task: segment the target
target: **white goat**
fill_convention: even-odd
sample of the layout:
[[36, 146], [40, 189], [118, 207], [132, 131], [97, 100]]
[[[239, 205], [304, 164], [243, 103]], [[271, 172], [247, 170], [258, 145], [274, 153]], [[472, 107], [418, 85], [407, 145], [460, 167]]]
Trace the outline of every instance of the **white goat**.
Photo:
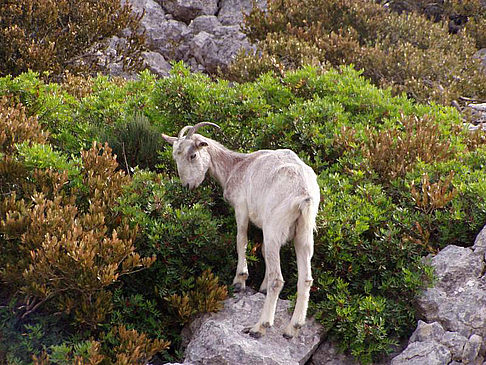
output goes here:
[[297, 155], [290, 150], [262, 150], [247, 154], [238, 153], [227, 149], [216, 141], [194, 133], [199, 127], [210, 125], [220, 128], [216, 124], [204, 122], [182, 128], [177, 137], [163, 136], [165, 140], [173, 146], [173, 157], [177, 164], [178, 173], [183, 185], [192, 189], [200, 185], [204, 179], [207, 171], [220, 183], [224, 191], [224, 198], [234, 207], [237, 225], [237, 242], [238, 264], [233, 284], [236, 291], [244, 289], [248, 273], [246, 257], [247, 239], [247, 230], [249, 220], [263, 230], [264, 244], [262, 249], [266, 266], [265, 277], [260, 289], [266, 296], [262, 312], [259, 321], [246, 331], [253, 337], [258, 338], [265, 334], [266, 328], [273, 325], [277, 300], [284, 283], [280, 266], [280, 247], [293, 238], [296, 253], [298, 270], [298, 285], [296, 306], [290, 323], [284, 331], [284, 337], [289, 338], [294, 337], [305, 322], [310, 290], [313, 281], [311, 271], [311, 260], [313, 253], [313, 234], [320, 196], [319, 189], [314, 171], [299, 159]]

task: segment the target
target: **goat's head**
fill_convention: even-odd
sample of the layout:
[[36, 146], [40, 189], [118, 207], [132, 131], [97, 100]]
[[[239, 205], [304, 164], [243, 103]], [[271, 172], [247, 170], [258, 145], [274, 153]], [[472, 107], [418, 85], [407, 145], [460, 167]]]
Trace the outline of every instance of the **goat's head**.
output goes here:
[[[179, 176], [183, 186], [187, 186], [191, 189], [198, 187], [202, 183], [209, 168], [210, 162], [210, 156], [206, 148], [208, 144], [200, 135], [194, 134], [199, 128], [208, 125], [220, 128], [219, 126], [213, 123], [204, 122], [191, 126], [186, 126], [181, 129], [177, 137], [172, 137], [162, 134], [162, 138], [173, 146], [172, 156], [176, 162]], [[183, 135], [187, 130], [187, 135]]]

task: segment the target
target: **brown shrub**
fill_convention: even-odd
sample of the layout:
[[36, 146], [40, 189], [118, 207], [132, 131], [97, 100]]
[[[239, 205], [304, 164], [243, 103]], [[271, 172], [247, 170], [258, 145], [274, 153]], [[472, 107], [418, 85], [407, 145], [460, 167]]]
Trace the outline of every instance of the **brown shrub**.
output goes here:
[[30, 200], [18, 199], [15, 193], [3, 200], [0, 213], [0, 230], [5, 239], [2, 255], [0, 276], [6, 283], [19, 288], [24, 304], [24, 316], [44, 305], [66, 313], [72, 313], [78, 323], [92, 327], [103, 321], [111, 310], [111, 293], [106, 289], [122, 276], [151, 265], [156, 258], [142, 258], [135, 251], [133, 240], [138, 229], [129, 227], [123, 218], [114, 211], [117, 199], [121, 195], [123, 186], [128, 183], [129, 177], [117, 169], [117, 163], [108, 146], [94, 145], [90, 150], [82, 153], [81, 188], [68, 188], [69, 183], [67, 171], [37, 170], [29, 176], [37, 186]]
[[220, 280], [215, 275], [208, 270], [206, 270], [196, 280], [195, 288], [182, 295], [175, 294], [167, 298], [168, 303], [170, 304], [181, 323], [186, 323], [193, 319], [195, 315], [202, 313], [216, 312], [222, 309], [223, 305], [222, 301], [227, 298], [228, 293], [226, 286], [220, 286], [218, 282]]
[[[246, 31], [250, 38], [257, 43], [257, 55], [240, 55], [230, 67], [228, 77], [237, 81], [248, 80], [257, 76], [260, 71], [277, 70], [281, 73], [306, 63], [337, 66], [341, 64], [353, 64], [380, 87], [392, 87], [396, 94], [404, 92], [421, 102], [433, 101], [447, 104], [461, 96], [476, 98], [486, 98], [486, 74], [481, 71], [479, 61], [472, 58], [479, 44], [477, 40], [485, 30], [478, 27], [485, 23], [482, 16], [476, 21], [470, 20], [468, 31], [450, 34], [446, 23], [434, 23], [416, 12], [399, 14], [388, 10], [383, 6], [372, 1], [334, 0], [303, 1], [291, 0], [273, 0], [269, 4], [267, 12], [255, 8], [246, 19]], [[479, 35], [473, 37], [472, 32]]]
[[[74, 72], [92, 73], [98, 71], [96, 60], [92, 57], [96, 50], [101, 47], [100, 40], [116, 35], [126, 28], [131, 32], [127, 48], [122, 50], [124, 66], [136, 68], [140, 66], [140, 56], [144, 40], [142, 35], [137, 34], [139, 19], [131, 14], [131, 8], [128, 4], [122, 5], [119, 0], [98, 1], [94, 0], [26, 0], [14, 1], [9, 0], [0, 2], [0, 75], [12, 74], [17, 75], [30, 69], [34, 71], [51, 71], [55, 75], [61, 75], [66, 68]], [[88, 49], [95, 47], [87, 56]]]

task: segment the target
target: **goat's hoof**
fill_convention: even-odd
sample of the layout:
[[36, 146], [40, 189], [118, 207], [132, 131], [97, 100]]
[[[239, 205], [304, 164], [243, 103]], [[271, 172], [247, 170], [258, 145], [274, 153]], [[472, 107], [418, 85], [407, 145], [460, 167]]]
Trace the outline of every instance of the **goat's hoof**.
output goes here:
[[290, 339], [297, 336], [302, 326], [302, 324], [297, 323], [293, 324], [294, 325], [289, 324], [284, 331], [283, 335], [286, 339]]
[[256, 339], [257, 339], [261, 338], [264, 334], [264, 332], [258, 331], [254, 331], [252, 327], [246, 327], [248, 328], [244, 328], [242, 332], [248, 334], [252, 337]]
[[283, 335], [284, 338], [288, 340], [292, 339], [293, 337], [293, 335], [289, 334], [284, 332]]
[[233, 283], [233, 292], [237, 293], [241, 292], [245, 290], [245, 286], [243, 284], [239, 283], [235, 283], [234, 285]]
[[240, 292], [242, 289], [242, 284], [240, 283], [237, 283], [233, 284], [233, 291], [236, 292]]

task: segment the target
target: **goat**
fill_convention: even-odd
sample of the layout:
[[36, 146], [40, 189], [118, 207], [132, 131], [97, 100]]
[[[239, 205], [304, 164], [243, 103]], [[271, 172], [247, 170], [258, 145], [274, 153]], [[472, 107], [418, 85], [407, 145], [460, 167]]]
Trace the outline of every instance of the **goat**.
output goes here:
[[277, 301], [284, 283], [280, 265], [280, 247], [293, 238], [297, 258], [298, 276], [297, 301], [290, 323], [284, 331], [284, 337], [289, 338], [295, 337], [305, 322], [310, 290], [313, 280], [311, 272], [311, 260], [313, 253], [313, 234], [320, 196], [316, 175], [293, 151], [287, 149], [273, 150], [260, 150], [249, 154], [237, 153], [226, 148], [216, 141], [194, 133], [202, 126], [210, 125], [219, 128], [215, 123], [204, 122], [182, 128], [177, 137], [163, 135], [164, 140], [173, 146], [172, 154], [183, 186], [193, 189], [202, 183], [207, 172], [220, 183], [223, 189], [223, 197], [234, 207], [237, 225], [237, 244], [238, 264], [233, 283], [235, 291], [244, 290], [248, 276], [246, 256], [248, 223], [250, 221], [263, 230], [264, 242], [262, 249], [266, 267], [265, 276], [260, 289], [266, 296], [260, 318], [254, 326], [244, 331], [257, 339], [265, 334], [267, 328], [273, 325]]

